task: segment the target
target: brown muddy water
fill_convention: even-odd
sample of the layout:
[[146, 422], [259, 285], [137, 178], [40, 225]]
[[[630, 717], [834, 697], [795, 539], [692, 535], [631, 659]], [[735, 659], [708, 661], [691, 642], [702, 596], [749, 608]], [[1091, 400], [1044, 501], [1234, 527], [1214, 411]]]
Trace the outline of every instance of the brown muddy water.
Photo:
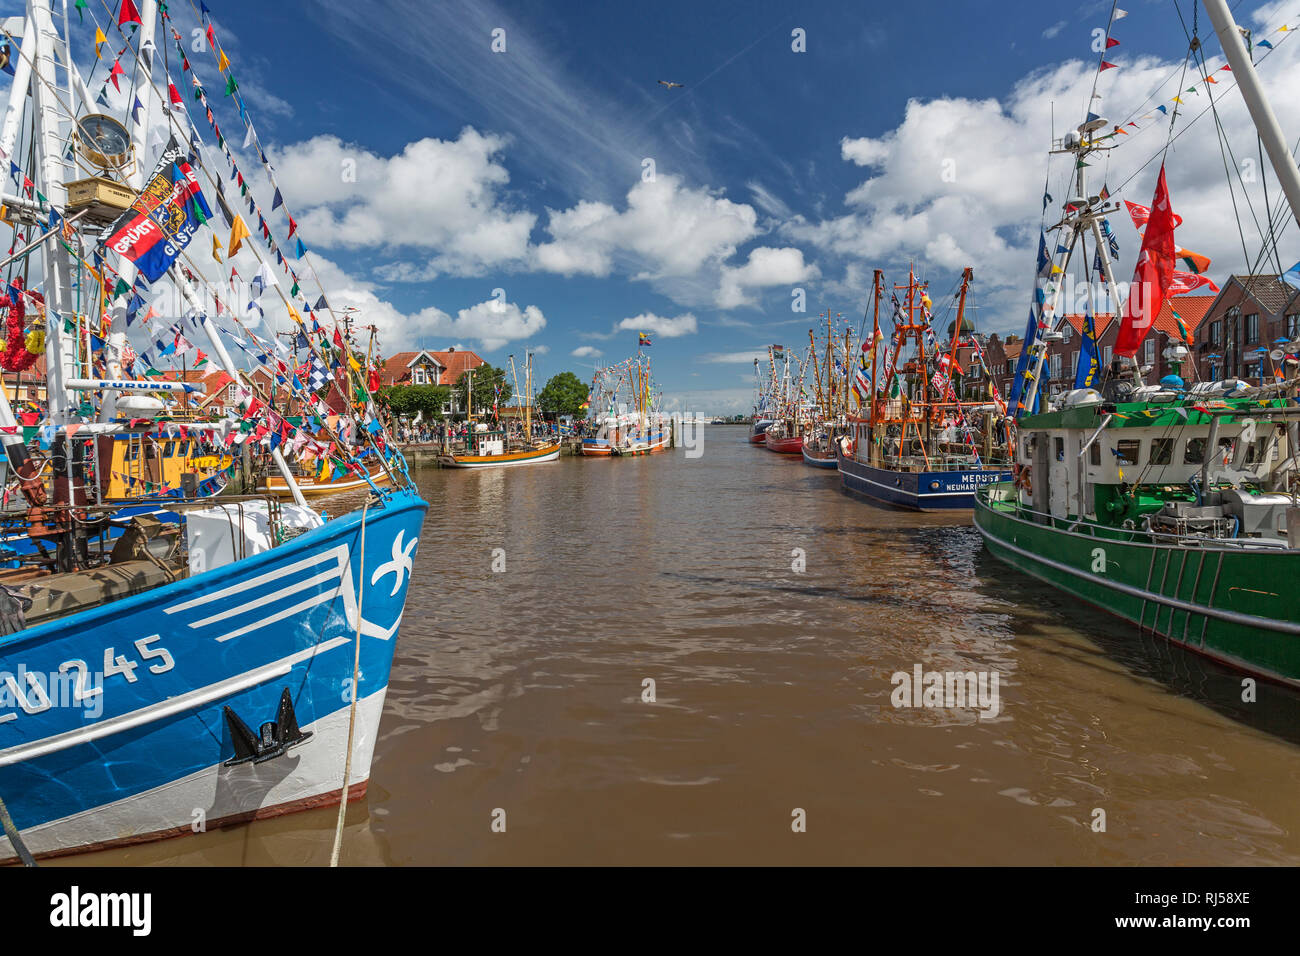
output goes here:
[[[1300, 864], [1300, 712], [1295, 697], [1261, 685], [1259, 704], [1241, 704], [1240, 679], [1136, 636], [1131, 627], [1030, 580], [1014, 578], [988, 554], [966, 516], [922, 516], [873, 506], [842, 494], [837, 476], [747, 445], [743, 427], [707, 427], [698, 459], [674, 452], [630, 460], [561, 459], [558, 463], [478, 472], [420, 469], [417, 479], [429, 504], [367, 797], [349, 809], [342, 862], [355, 865], [640, 864]], [[74, 864], [325, 864], [337, 813], [329, 809], [60, 862]], [[893, 707], [891, 674], [923, 670], [997, 672], [999, 713], [987, 720], [975, 710]], [[791, 828], [800, 809], [806, 832]]]

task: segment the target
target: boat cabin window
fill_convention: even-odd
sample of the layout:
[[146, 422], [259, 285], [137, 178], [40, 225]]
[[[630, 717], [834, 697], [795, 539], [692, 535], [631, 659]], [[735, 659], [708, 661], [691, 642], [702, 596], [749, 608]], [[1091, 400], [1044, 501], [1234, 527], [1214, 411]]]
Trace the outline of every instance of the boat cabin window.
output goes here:
[[[1204, 460], [1207, 438], [1194, 438], [1188, 440], [1184, 455], [1184, 464], [1202, 464]], [[1228, 437], [1218, 439], [1218, 445], [1221, 455], [1231, 456], [1235, 445], [1235, 439]]]
[[1102, 439], [1098, 438], [1089, 446], [1089, 464], [1095, 466], [1100, 466], [1101, 462], [1101, 445]]
[[1150, 464], [1155, 465], [1167, 465], [1171, 463], [1174, 440], [1171, 438], [1156, 438], [1152, 440]]
[[138, 456], [139, 445], [134, 441], [128, 439], [125, 455], [125, 460], [130, 461], [135, 460]]
[[164, 448], [164, 457], [174, 457], [175, 453], [175, 447], [176, 443], [172, 441], [166, 441]]
[[1027, 463], [1032, 462], [1033, 451], [1035, 440], [1035, 436], [1031, 434], [1021, 438], [1021, 450], [1022, 460]]
[[1257, 439], [1251, 443], [1247, 451], [1246, 460], [1247, 464], [1255, 464], [1264, 460], [1271, 438], [1267, 437]]
[[1055, 459], [1058, 461], [1065, 461], [1064, 441], [1063, 437], [1054, 437], [1054, 447]]
[[1140, 439], [1122, 439], [1117, 442], [1116, 448], [1119, 465], [1137, 465], [1140, 459], [1141, 443]]

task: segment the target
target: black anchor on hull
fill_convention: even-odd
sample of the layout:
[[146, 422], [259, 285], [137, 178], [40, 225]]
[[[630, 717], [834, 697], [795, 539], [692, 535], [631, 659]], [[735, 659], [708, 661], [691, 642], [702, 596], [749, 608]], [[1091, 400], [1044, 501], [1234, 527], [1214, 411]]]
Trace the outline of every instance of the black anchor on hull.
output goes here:
[[306, 741], [314, 733], [301, 731], [297, 722], [290, 691], [286, 686], [282, 692], [275, 721], [263, 723], [260, 728], [260, 734], [255, 734], [230, 706], [223, 706], [223, 715], [234, 745], [235, 756], [222, 765], [229, 767], [251, 762], [255, 765], [285, 754], [290, 748]]

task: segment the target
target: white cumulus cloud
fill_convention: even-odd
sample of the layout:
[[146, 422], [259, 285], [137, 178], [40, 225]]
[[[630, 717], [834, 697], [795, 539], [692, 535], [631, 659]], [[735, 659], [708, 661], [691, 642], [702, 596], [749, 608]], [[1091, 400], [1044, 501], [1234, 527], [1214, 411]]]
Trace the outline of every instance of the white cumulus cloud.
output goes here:
[[664, 338], [672, 338], [697, 333], [697, 320], [695, 315], [687, 313], [671, 318], [661, 317], [653, 313], [642, 313], [637, 316], [621, 320], [615, 327], [620, 330], [628, 330], [648, 333], [653, 332]]
[[754, 303], [748, 291], [765, 287], [791, 285], [819, 278], [820, 272], [815, 265], [805, 263], [802, 250], [791, 247], [777, 248], [759, 247], [750, 251], [747, 262], [738, 268], [722, 266], [720, 286], [716, 298], [716, 305], [724, 310]]

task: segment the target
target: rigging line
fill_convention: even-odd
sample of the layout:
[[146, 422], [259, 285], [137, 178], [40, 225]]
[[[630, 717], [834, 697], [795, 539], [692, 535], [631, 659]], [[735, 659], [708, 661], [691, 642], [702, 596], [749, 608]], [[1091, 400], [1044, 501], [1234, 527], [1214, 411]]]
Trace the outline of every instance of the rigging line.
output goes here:
[[[305, 261], [307, 269], [314, 280], [322, 298], [324, 298], [326, 293], [326, 288], [317, 271], [314, 264], [314, 254], [309, 250], [304, 249], [303, 261]], [[326, 310], [337, 326], [339, 322], [339, 317], [326, 298]], [[202, 13], [195, 5], [194, 0], [190, 0], [190, 6], [198, 21], [201, 27], [203, 20]], [[253, 138], [257, 144], [259, 152], [259, 156], [265, 156], [265, 151], [259, 138], [254, 131]], [[244, 113], [248, 116], [245, 125], [250, 130], [253, 126], [251, 117], [245, 108]], [[279, 187], [273, 176], [266, 172], [267, 177], [273, 186]], [[210, 44], [212, 56], [216, 57], [218, 52], [216, 44]], [[287, 217], [289, 213], [288, 204], [284, 203], [285, 213]], [[232, 68], [228, 66], [228, 70], [233, 77]], [[197, 73], [191, 65], [191, 69], [197, 77]], [[244, 121], [242, 116], [240, 121]], [[269, 167], [269, 163], [264, 164]], [[163, 25], [166, 26], [166, 20]], [[208, 26], [211, 27], [210, 21]]]
[[[1105, 62], [1104, 58], [1106, 54], [1106, 45], [1104, 44], [1099, 56], [1097, 71], [1094, 74], [1089, 100], [1085, 105], [1084, 116], [1092, 112], [1092, 103], [1096, 96], [1097, 85], [1101, 71], [1101, 64]], [[1109, 40], [1118, 0], [1113, 0], [1104, 39]]]
[[[1207, 106], [1179, 130], [1173, 137], [1174, 142], [1180, 138], [1192, 128], [1198, 120], [1204, 117], [1206, 113], [1210, 112], [1211, 107]], [[1139, 175], [1160, 153], [1155, 153], [1143, 163], [1126, 179], [1117, 188], [1117, 192]], [[1259, 58], [1256, 62], [1257, 66], [1261, 64], [1285, 42], [1293, 35], [1300, 31], [1288, 31], [1285, 36], [1279, 39], [1273, 50], [1266, 55]], [[1149, 126], [1141, 129], [1133, 135], [1134, 139], [1148, 130], [1157, 127]]]
[[[1242, 244], [1243, 262], [1251, 261], [1233, 185], [1232, 178], [1234, 171], [1248, 209], [1261, 240], [1261, 251], [1250, 267], [1251, 274], [1255, 273], [1262, 261], [1268, 257], [1270, 238], [1274, 236], [1274, 217], [1269, 212], [1265, 169], [1262, 156], [1262, 142], [1257, 134], [1257, 143], [1261, 151], [1260, 161], [1261, 175], [1265, 176], [1264, 187], [1264, 210], [1269, 227], [1267, 231], [1261, 226], [1219, 113], [1213, 91], [1209, 88], [1211, 84], [1205, 83], [1210, 102], [1209, 108], [1213, 116], [1234, 209], [1234, 215]], [[1195, 44], [1201, 75], [1204, 80], [1208, 75], [1208, 65], [1204, 62], [1203, 50]], [[1272, 244], [1274, 257], [1277, 261], [1278, 275], [1283, 274], [1274, 239]]]

